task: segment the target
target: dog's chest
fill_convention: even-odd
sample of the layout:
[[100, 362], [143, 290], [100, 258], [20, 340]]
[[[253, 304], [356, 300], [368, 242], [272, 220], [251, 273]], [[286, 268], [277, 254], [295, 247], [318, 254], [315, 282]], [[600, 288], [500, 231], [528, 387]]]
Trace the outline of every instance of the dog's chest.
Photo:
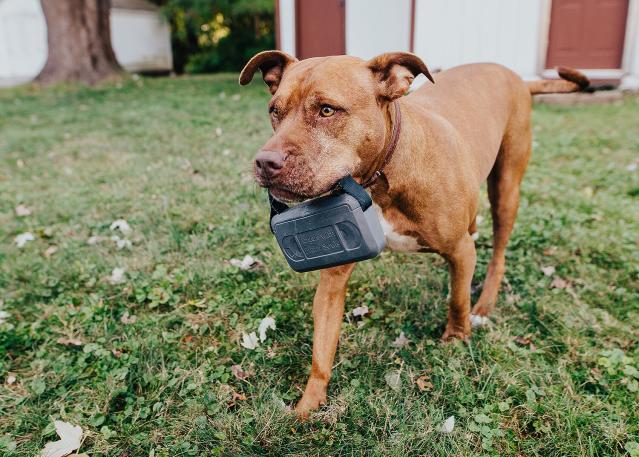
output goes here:
[[416, 252], [423, 248], [421, 247], [415, 237], [404, 235], [398, 232], [393, 225], [393, 221], [385, 218], [380, 207], [374, 204], [374, 206], [379, 216], [380, 222], [386, 239], [387, 247], [394, 251], [405, 252]]

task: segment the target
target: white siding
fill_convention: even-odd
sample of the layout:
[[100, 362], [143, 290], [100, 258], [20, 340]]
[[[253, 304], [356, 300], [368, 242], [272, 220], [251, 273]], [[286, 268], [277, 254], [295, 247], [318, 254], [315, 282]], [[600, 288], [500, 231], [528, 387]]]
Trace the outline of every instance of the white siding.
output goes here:
[[626, 39], [626, 43], [624, 51], [624, 69], [628, 75], [622, 79], [622, 88], [639, 90], [639, 0], [630, 0]]
[[410, 0], [346, 0], [346, 53], [366, 59], [369, 59], [381, 53], [393, 51], [408, 51], [410, 46]]
[[542, 0], [416, 0], [415, 35], [414, 45], [416, 54], [423, 58], [429, 67], [444, 69], [465, 63], [490, 61], [500, 63], [512, 69], [524, 77], [530, 77], [538, 73], [538, 57], [540, 53], [540, 36]]
[[158, 13], [150, 11], [118, 9], [113, 9], [111, 13], [111, 27], [112, 45], [118, 61], [123, 67], [130, 71], [164, 71], [172, 69], [172, 56], [169, 26]]
[[279, 17], [280, 39], [280, 49], [283, 51], [295, 56], [296, 48], [295, 44], [296, 42], [295, 19], [295, 0], [279, 0]]
[[46, 61], [47, 47], [46, 26], [39, 0], [0, 0], [0, 78], [10, 79], [20, 82], [30, 79], [39, 73]]

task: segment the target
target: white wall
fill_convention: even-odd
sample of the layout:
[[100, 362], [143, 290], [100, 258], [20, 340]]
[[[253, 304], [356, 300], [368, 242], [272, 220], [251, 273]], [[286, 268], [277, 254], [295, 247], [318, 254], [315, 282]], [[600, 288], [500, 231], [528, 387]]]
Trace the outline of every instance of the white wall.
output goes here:
[[46, 26], [39, 0], [0, 0], [0, 78], [15, 79], [17, 83], [27, 80], [38, 74], [46, 61], [47, 47]]
[[121, 65], [129, 71], [145, 71], [158, 70], [163, 71], [172, 69], [172, 56], [169, 25], [158, 13], [150, 11], [117, 9], [113, 9], [111, 15], [111, 27], [112, 45], [118, 61]]
[[346, 0], [346, 53], [366, 59], [369, 59], [381, 53], [392, 51], [408, 51], [410, 46], [410, 0]]
[[538, 58], [539, 54], [542, 0], [416, 0], [414, 52], [425, 60], [432, 69], [444, 69], [466, 63], [490, 61], [500, 63], [514, 70], [524, 77], [532, 77], [538, 73]]
[[631, 89], [635, 90], [639, 89], [639, 0], [630, 0], [626, 36], [626, 43], [624, 51], [624, 60], [623, 64], [626, 75], [622, 80], [621, 87], [625, 89]]
[[283, 51], [295, 56], [296, 49], [295, 44], [296, 44], [295, 35], [295, 0], [279, 0], [279, 16], [280, 38], [280, 49]]
[[[9, 81], [8, 85], [30, 80], [38, 74], [46, 62], [47, 50], [46, 24], [39, 0], [0, 0], [0, 77], [5, 81]], [[113, 49], [120, 64], [129, 71], [153, 70], [172, 70], [172, 58], [169, 27], [158, 13], [147, 11], [112, 9], [111, 14], [111, 32]]]

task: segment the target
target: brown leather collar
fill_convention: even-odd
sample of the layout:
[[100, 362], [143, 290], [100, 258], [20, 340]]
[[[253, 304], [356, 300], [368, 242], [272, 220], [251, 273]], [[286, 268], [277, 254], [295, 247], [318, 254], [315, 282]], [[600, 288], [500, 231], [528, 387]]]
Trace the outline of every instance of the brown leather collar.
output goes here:
[[380, 176], [383, 175], [383, 169], [390, 161], [398, 143], [401, 130], [401, 120], [402, 120], [399, 102], [395, 99], [394, 104], [395, 117], [392, 131], [391, 140], [386, 150], [384, 160], [380, 168], [376, 171], [373, 174], [367, 181], [362, 184], [363, 187], [368, 187], [375, 183]]

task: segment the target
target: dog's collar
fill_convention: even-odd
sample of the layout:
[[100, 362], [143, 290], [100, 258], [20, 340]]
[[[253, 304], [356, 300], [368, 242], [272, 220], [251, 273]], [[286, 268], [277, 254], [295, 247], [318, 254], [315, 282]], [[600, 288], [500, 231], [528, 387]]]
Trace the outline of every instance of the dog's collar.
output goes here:
[[372, 176], [368, 180], [361, 184], [364, 188], [369, 187], [376, 182], [379, 177], [383, 175], [383, 171], [385, 167], [390, 161], [398, 143], [401, 130], [401, 123], [402, 119], [400, 105], [396, 99], [394, 102], [395, 119], [394, 120], [390, 143], [388, 144], [382, 164], [378, 170], [374, 172]]

